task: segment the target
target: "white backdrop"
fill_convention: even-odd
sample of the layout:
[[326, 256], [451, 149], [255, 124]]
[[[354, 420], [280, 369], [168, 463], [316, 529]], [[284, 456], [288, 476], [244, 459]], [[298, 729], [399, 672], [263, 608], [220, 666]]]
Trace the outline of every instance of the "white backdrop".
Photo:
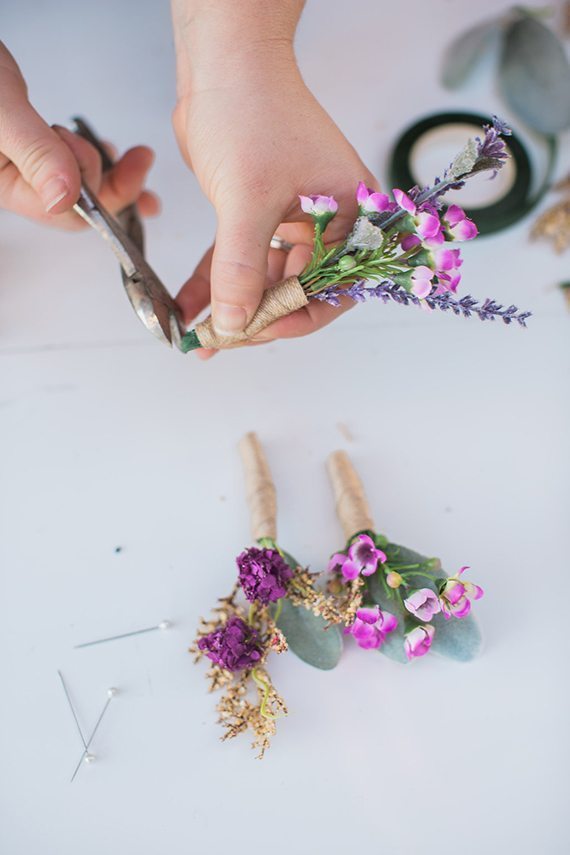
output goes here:
[[[464, 290], [534, 310], [528, 331], [381, 305], [359, 307], [313, 338], [221, 355], [206, 365], [169, 351], [146, 334], [127, 303], [113, 258], [95, 234], [61, 235], [3, 213], [0, 222], [0, 404], [1, 444], [0, 619], [0, 844], [6, 855], [186, 852], [345, 852], [364, 847], [397, 855], [413, 853], [564, 852], [568, 758], [567, 619], [568, 382], [568, 314], [555, 284], [568, 276], [568, 259], [527, 241], [529, 222], [465, 248]], [[440, 554], [449, 570], [468, 563], [487, 595], [476, 607], [487, 640], [483, 657], [468, 666], [429, 656], [407, 668], [350, 646], [337, 670], [322, 674], [288, 655], [273, 662], [273, 674], [291, 709], [267, 757], [259, 764], [244, 739], [222, 745], [202, 673], [186, 651], [199, 618], [233, 584], [233, 557], [250, 539], [236, 442], [250, 428], [260, 432], [279, 488], [281, 542], [315, 568], [342, 542], [323, 466], [328, 451], [345, 446], [363, 473], [379, 529], [426, 554]], [[178, 155], [169, 123], [174, 97], [172, 40], [167, 3], [12, 0], [3, 7], [2, 36], [19, 60], [38, 108], [52, 122], [80, 112], [121, 147], [144, 141], [158, 150], [150, 184], [163, 197], [164, 213], [147, 228], [150, 261], [175, 292], [212, 238], [213, 215]], [[448, 94], [438, 84], [438, 56], [453, 34], [507, 2], [314, 3], [304, 13], [298, 41], [299, 60], [308, 82], [374, 171], [383, 176], [384, 161], [397, 131], [420, 113], [456, 106], [505, 113], [487, 71], [463, 92]], [[93, 748], [99, 759], [68, 784], [81, 747], [56, 674], [62, 668], [87, 728], [94, 722], [110, 685], [119, 687]], [[80, 642], [156, 623], [166, 617], [176, 623], [171, 630], [80, 651], [72, 648]], [[354, 441], [345, 440], [338, 422], [348, 425]], [[570, 167], [566, 144], [559, 174]], [[390, 69], [399, 67], [394, 93]]]

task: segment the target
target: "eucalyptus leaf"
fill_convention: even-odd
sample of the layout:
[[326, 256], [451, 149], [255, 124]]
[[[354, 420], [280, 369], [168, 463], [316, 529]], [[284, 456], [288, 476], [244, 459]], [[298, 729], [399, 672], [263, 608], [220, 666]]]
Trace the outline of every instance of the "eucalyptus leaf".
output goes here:
[[[323, 670], [333, 669], [339, 662], [343, 648], [343, 642], [341, 632], [337, 626], [329, 626], [323, 618], [315, 615], [310, 611], [302, 606], [295, 606], [285, 598], [282, 601], [282, 610], [276, 624], [285, 636], [290, 650], [306, 663]], [[294, 571], [300, 566], [298, 561], [288, 552], [282, 550], [285, 560]]]
[[563, 47], [553, 32], [536, 19], [525, 15], [511, 23], [505, 32], [500, 65], [500, 83], [504, 96], [512, 110], [531, 127], [544, 134], [554, 134], [570, 126], [570, 64]]
[[431, 650], [436, 653], [463, 662], [471, 661], [480, 653], [482, 646], [482, 636], [478, 625], [472, 614], [460, 619], [454, 618], [446, 619], [440, 614], [433, 617], [432, 622], [436, 630]]
[[290, 650], [306, 663], [320, 669], [327, 670], [333, 669], [339, 662], [343, 648], [343, 643], [341, 633], [338, 627], [334, 625], [328, 627], [326, 621], [302, 606], [296, 606], [292, 604], [285, 598], [282, 602], [282, 611], [276, 623], [284, 634]]
[[473, 71], [486, 52], [497, 46], [501, 32], [501, 22], [497, 19], [493, 19], [468, 30], [452, 42], [445, 53], [442, 69], [442, 83], [448, 88], [453, 89], [462, 85]]

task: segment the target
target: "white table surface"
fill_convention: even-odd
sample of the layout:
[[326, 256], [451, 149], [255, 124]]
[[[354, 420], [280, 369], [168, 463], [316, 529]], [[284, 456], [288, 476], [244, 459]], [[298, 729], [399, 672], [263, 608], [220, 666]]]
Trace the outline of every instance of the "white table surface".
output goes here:
[[[219, 356], [206, 366], [155, 343], [133, 316], [109, 250], [91, 233], [61, 235], [3, 213], [0, 230], [0, 422], [1, 426], [0, 637], [0, 847], [6, 855], [80, 855], [171, 852], [341, 853], [360, 850], [391, 853], [566, 853], [568, 738], [567, 638], [568, 314], [555, 284], [568, 276], [568, 259], [527, 240], [530, 221], [465, 248], [464, 291], [512, 302], [535, 312], [528, 331], [381, 305], [360, 306], [317, 336]], [[342, 543], [323, 464], [329, 450], [346, 447], [363, 474], [380, 530], [427, 554], [440, 554], [449, 570], [466, 563], [487, 594], [476, 608], [487, 641], [483, 657], [465, 666], [433, 656], [405, 667], [350, 646], [337, 670], [319, 673], [291, 656], [276, 659], [271, 670], [291, 709], [262, 764], [242, 739], [222, 745], [203, 675], [186, 651], [199, 617], [232, 586], [235, 554], [250, 540], [237, 442], [249, 428], [260, 432], [279, 489], [281, 542], [315, 568]], [[2, 11], [3, 38], [20, 61], [37, 107], [53, 122], [80, 111], [120, 146], [146, 141], [158, 150], [151, 185], [163, 198], [163, 215], [148, 225], [149, 258], [175, 292], [211, 239], [214, 216], [179, 157], [169, 123], [174, 97], [172, 40], [167, 3], [10, 0]], [[457, 106], [505, 113], [487, 70], [465, 90], [449, 95], [437, 83], [437, 57], [455, 32], [507, 2], [348, 3], [312, 1], [306, 9], [298, 37], [298, 56], [308, 83], [379, 175], [396, 132], [420, 113]], [[120, 687], [93, 746], [99, 760], [68, 783], [81, 746], [56, 675], [62, 668], [86, 727], [93, 724], [110, 685]], [[164, 617], [176, 622], [170, 631], [74, 651], [78, 642], [155, 624]], [[419, 58], [408, 67], [400, 59], [403, 42]], [[398, 63], [397, 94], [389, 94], [390, 68]], [[342, 70], [324, 61], [336, 53], [345, 57]], [[569, 168], [567, 137], [559, 172]], [[354, 441], [346, 441], [338, 423], [348, 426]]]

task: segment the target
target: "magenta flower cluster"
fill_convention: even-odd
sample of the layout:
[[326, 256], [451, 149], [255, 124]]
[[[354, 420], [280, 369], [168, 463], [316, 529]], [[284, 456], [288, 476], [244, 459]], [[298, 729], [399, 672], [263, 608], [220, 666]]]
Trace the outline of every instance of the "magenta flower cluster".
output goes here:
[[286, 594], [287, 584], [293, 576], [293, 572], [281, 554], [276, 549], [252, 547], [244, 550], [236, 559], [239, 573], [238, 578], [245, 595], [250, 602], [259, 602], [265, 605], [271, 602], [275, 602]]
[[359, 575], [370, 576], [375, 572], [379, 564], [385, 563], [387, 559], [386, 554], [375, 546], [374, 542], [370, 536], [363, 534], [358, 536], [354, 542], [349, 548], [347, 553], [337, 553], [332, 556], [328, 565], [328, 570], [332, 572], [340, 572], [346, 580], [355, 580]]
[[[404, 634], [404, 649], [408, 659], [421, 657], [430, 650], [435, 634], [435, 629], [431, 622], [433, 617], [441, 612], [446, 619], [453, 617], [461, 619], [470, 613], [472, 601], [483, 597], [483, 588], [470, 582], [462, 581], [460, 577], [469, 567], [463, 566], [455, 576], [446, 578], [440, 586], [439, 593], [427, 587], [412, 590], [401, 601], [405, 610], [419, 623]], [[362, 576], [371, 576], [380, 568], [389, 589], [411, 588], [404, 568], [399, 571], [390, 567], [385, 553], [376, 547], [374, 540], [369, 535], [360, 534], [345, 553], [335, 553], [329, 561], [328, 570], [342, 576], [347, 582]], [[394, 615], [376, 606], [359, 608], [353, 623], [345, 628], [345, 633], [353, 636], [360, 647], [367, 649], [377, 649], [384, 643], [388, 634], [396, 629], [398, 621]]]
[[392, 614], [382, 610], [377, 605], [373, 607], [364, 607], [357, 610], [353, 624], [345, 628], [344, 632], [353, 636], [362, 649], [378, 649], [386, 639], [387, 634], [395, 630], [398, 624], [396, 617]]
[[[427, 254], [427, 264], [418, 264], [410, 275], [411, 292], [421, 299], [431, 294], [441, 294], [449, 291], [456, 292], [461, 279], [459, 269], [463, 263], [458, 249], [450, 249], [446, 244], [451, 241], [462, 241], [474, 239], [478, 233], [477, 228], [458, 205], [451, 205], [443, 215], [435, 205], [426, 202], [418, 206], [411, 196], [396, 187], [393, 191], [394, 202], [387, 194], [376, 192], [360, 181], [356, 196], [361, 216], [383, 213], [396, 213], [400, 210], [406, 213], [405, 228], [399, 235], [400, 246], [404, 252], [413, 254], [423, 249]], [[408, 230], [408, 226], [413, 226], [413, 230]]]
[[220, 667], [233, 672], [254, 667], [262, 657], [262, 645], [258, 632], [239, 617], [231, 616], [223, 626], [200, 638], [197, 643], [198, 648], [212, 661]]

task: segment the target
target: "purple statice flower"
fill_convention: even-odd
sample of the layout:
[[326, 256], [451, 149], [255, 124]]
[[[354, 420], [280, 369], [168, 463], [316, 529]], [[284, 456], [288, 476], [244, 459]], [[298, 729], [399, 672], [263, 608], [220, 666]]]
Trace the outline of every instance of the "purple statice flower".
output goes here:
[[370, 536], [361, 533], [350, 547], [347, 554], [337, 553], [332, 556], [328, 565], [328, 570], [332, 572], [341, 572], [345, 579], [350, 580], [356, 579], [359, 575], [370, 576], [375, 572], [379, 563], [385, 563], [387, 559], [386, 554], [375, 546], [374, 542]]
[[403, 603], [406, 609], [419, 620], [429, 622], [433, 616], [441, 611], [441, 605], [438, 597], [433, 590], [427, 588], [423, 588], [415, 591], [408, 597], [404, 599]]
[[234, 615], [228, 619], [224, 625], [199, 639], [197, 643], [198, 648], [204, 652], [207, 657], [222, 668], [232, 672], [254, 667], [261, 658], [262, 652], [261, 640], [258, 632], [247, 624], [240, 618]]
[[357, 201], [360, 213], [364, 216], [371, 214], [394, 210], [396, 206], [391, 201], [388, 195], [375, 191], [368, 187], [361, 181], [358, 186], [356, 196]]
[[251, 602], [258, 601], [265, 605], [286, 596], [287, 584], [293, 575], [293, 571], [279, 552], [275, 549], [253, 547], [243, 551], [236, 559], [239, 571], [239, 581], [246, 597]]
[[344, 632], [353, 636], [361, 648], [368, 649], [377, 649], [384, 643], [387, 634], [396, 629], [398, 622], [395, 616], [388, 612], [382, 611], [378, 605], [371, 607], [364, 607], [357, 610], [355, 619], [352, 625], [345, 628]]
[[324, 230], [329, 221], [335, 216], [338, 210], [338, 204], [333, 196], [317, 195], [311, 195], [309, 196], [299, 195], [302, 210], [311, 216], [315, 224], [319, 226], [321, 230]]
[[484, 593], [481, 587], [470, 582], [462, 582], [459, 578], [468, 567], [464, 565], [454, 577], [449, 577], [440, 593], [440, 597], [441, 611], [446, 619], [453, 617], [462, 618], [468, 615], [471, 609], [471, 599], [477, 600], [481, 598]]
[[404, 646], [406, 655], [409, 660], [420, 657], [428, 653], [432, 643], [435, 633], [434, 627], [431, 624], [418, 626], [406, 633], [404, 637]]

